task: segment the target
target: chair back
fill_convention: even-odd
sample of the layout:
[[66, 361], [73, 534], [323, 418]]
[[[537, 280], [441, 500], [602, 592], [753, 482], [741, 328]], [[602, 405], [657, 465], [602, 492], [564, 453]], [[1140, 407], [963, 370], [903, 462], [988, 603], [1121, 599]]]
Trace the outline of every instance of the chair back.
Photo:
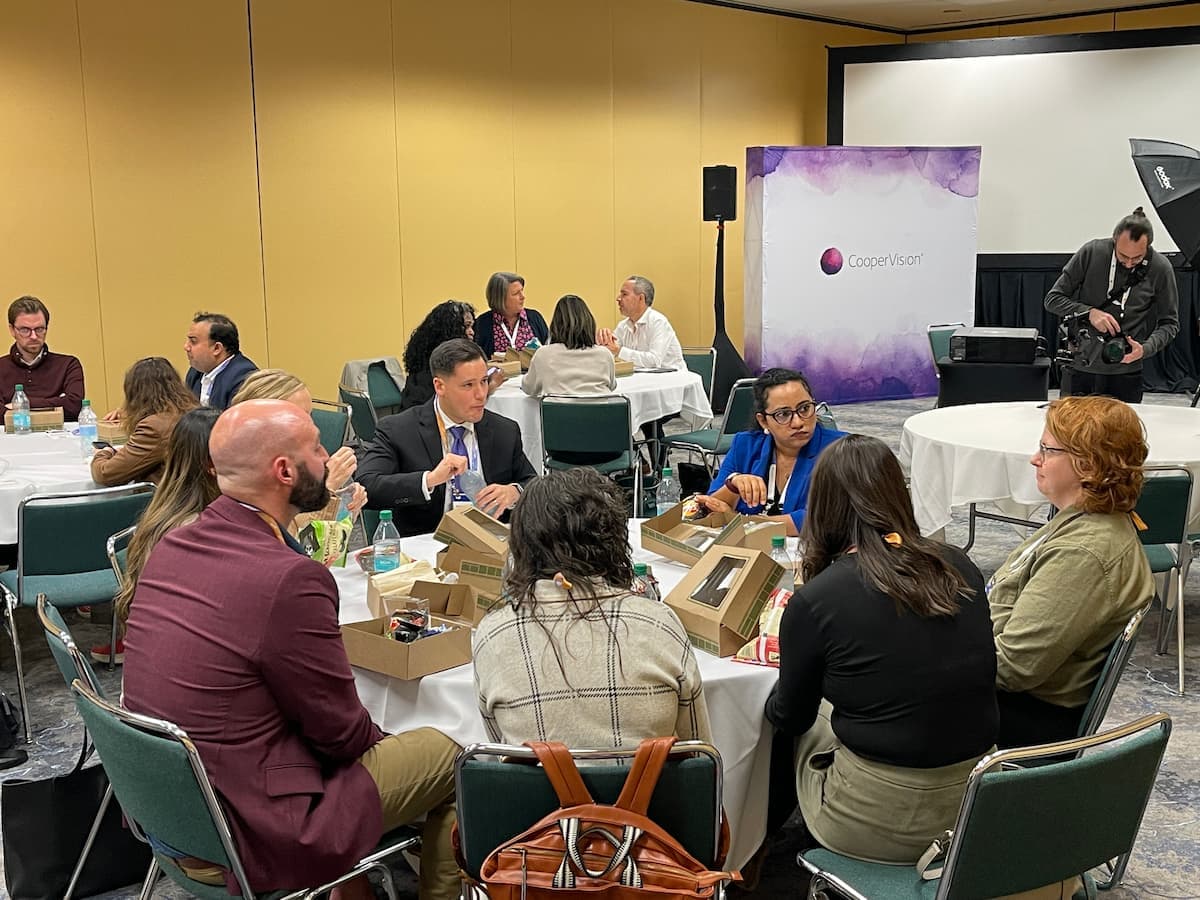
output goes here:
[[364, 531], [365, 539], [367, 546], [372, 545], [376, 529], [378, 528], [380, 517], [380, 510], [364, 509], [360, 510], [360, 515]]
[[374, 440], [378, 417], [367, 393], [342, 384], [339, 387], [339, 396], [342, 402], [348, 405], [351, 424], [355, 434], [360, 440], [368, 442]]
[[[1133, 845], [1170, 735], [1171, 719], [1158, 713], [1093, 736], [1029, 748], [1002, 751], [983, 758], [970, 775], [936, 898], [942, 900], [1004, 896], [1059, 882], [1129, 853]], [[1077, 757], [1040, 766], [1011, 768], [1044, 757], [1080, 753]]]
[[45, 636], [55, 662], [68, 686], [77, 678], [83, 681], [94, 693], [103, 698], [105, 694], [89, 661], [76, 644], [59, 610], [49, 602], [45, 594], [38, 594], [36, 600], [37, 612], [44, 630]]
[[322, 446], [331, 455], [346, 444], [349, 435], [350, 419], [350, 408], [348, 404], [316, 399], [314, 397], [311, 416], [318, 429]]
[[[150, 501], [155, 487], [147, 482], [82, 492], [34, 494], [21, 501], [18, 511], [18, 577], [79, 574], [108, 570], [111, 564], [107, 555], [107, 543], [110, 536], [134, 524]], [[22, 604], [33, 606], [33, 599], [21, 595]]]
[[388, 415], [399, 411], [402, 400], [400, 388], [387, 370], [384, 360], [376, 360], [369, 364], [367, 371], [367, 391], [370, 401], [378, 416]]
[[1104, 720], [1113, 695], [1136, 644], [1145, 617], [1153, 604], [1152, 600], [1132, 616], [1123, 630], [1111, 647], [1088, 702], [1083, 711], [1078, 737], [1085, 737], [1095, 734]]
[[689, 371], [699, 375], [702, 380], [703, 390], [711, 405], [713, 389], [716, 357], [715, 347], [681, 347], [685, 364]]
[[756, 379], [750, 378], [736, 380], [731, 388], [721, 426], [721, 435], [732, 435], [742, 431], [754, 429], [756, 425], [754, 410], [753, 385]]
[[1148, 528], [1138, 533], [1142, 544], [1148, 546], [1163, 544], [1186, 544], [1193, 483], [1191, 471], [1181, 466], [1156, 466], [1145, 468], [1146, 476], [1135, 510]]
[[[185, 732], [171, 722], [132, 713], [103, 699], [77, 679], [72, 684], [76, 704], [92, 739], [122, 810], [145, 833], [175, 849], [234, 871], [245, 897], [253, 897], [223, 811], [195, 747]], [[178, 881], [183, 877], [176, 866], [167, 864], [162, 869]]]
[[622, 395], [580, 397], [550, 394], [540, 398], [541, 428], [544, 454], [547, 461], [586, 464], [586, 460], [614, 460], [627, 453], [633, 455], [633, 433], [629, 399]]
[[[458, 827], [466, 873], [477, 880], [482, 863], [492, 851], [559, 808], [559, 799], [540, 765], [529, 747], [494, 744], [470, 745], [458, 755], [455, 768]], [[723, 774], [720, 755], [713, 746], [699, 741], [676, 742], [655, 790], [647, 816], [678, 840], [693, 857], [711, 867], [716, 863], [720, 842]], [[578, 769], [589, 791], [598, 803], [614, 803], [623, 786], [636, 748], [621, 750], [571, 750], [573, 758], [589, 762]]]
[[136, 530], [136, 526], [130, 526], [110, 536], [106, 542], [106, 554], [119, 586], [123, 586], [126, 578], [128, 547]]
[[935, 324], [927, 326], [927, 335], [934, 364], [943, 357], [948, 357], [950, 352], [951, 336], [957, 329], [964, 327], [964, 323], [947, 323], [943, 324]]

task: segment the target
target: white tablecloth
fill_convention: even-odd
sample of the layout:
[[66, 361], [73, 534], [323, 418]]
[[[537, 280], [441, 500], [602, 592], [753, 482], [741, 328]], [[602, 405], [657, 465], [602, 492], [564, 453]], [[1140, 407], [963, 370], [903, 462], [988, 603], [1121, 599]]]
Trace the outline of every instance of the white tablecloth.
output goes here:
[[[951, 522], [951, 508], [972, 503], [993, 502], [1012, 515], [1028, 518], [1037, 507], [1047, 502], [1036, 486], [1035, 471], [1030, 461], [1044, 430], [1045, 404], [1034, 402], [965, 405], [930, 410], [910, 417], [904, 424], [900, 447], [900, 460], [910, 473], [914, 513], [922, 533], [931, 534]], [[1146, 465], [1181, 465], [1192, 471], [1194, 478], [1200, 479], [1200, 410], [1184, 407], [1139, 404], [1132, 406], [1146, 427], [1149, 449]], [[1193, 531], [1200, 527], [1200, 490], [1194, 493], [1192, 513]]]
[[[634, 429], [669, 415], [682, 414], [688, 417], [693, 428], [702, 428], [714, 417], [699, 374], [688, 371], [661, 373], [638, 373], [618, 378], [615, 393], [629, 398], [632, 421]], [[525, 454], [537, 471], [543, 472], [543, 454], [539, 399], [527, 396], [520, 388], [521, 377], [507, 380], [489, 399], [487, 406], [491, 410], [517, 422], [520, 427]]]
[[[777, 679], [776, 669], [740, 664], [697, 651], [715, 744], [722, 756], [724, 769], [724, 803], [730, 823], [732, 841], [729, 864], [738, 868], [747, 861], [765, 837], [771, 731], [763, 716], [764, 703]], [[471, 665], [465, 665], [409, 682], [359, 668], [353, 669], [360, 698], [376, 723], [390, 733], [426, 726], [437, 728], [463, 746], [488, 739], [477, 705]], [[341, 596], [340, 619], [343, 623], [370, 618], [366, 603], [366, 577], [352, 561], [346, 568], [333, 568]], [[649, 562], [665, 593], [678, 583], [687, 569], [640, 548], [638, 523], [631, 521], [630, 534], [636, 560]], [[405, 539], [402, 546], [408, 555], [431, 560], [441, 545], [428, 536]]]
[[8, 465], [0, 474], [0, 544], [15, 544], [17, 540], [17, 509], [22, 499], [34, 493], [93, 489], [98, 486], [91, 480], [89, 464], [83, 459], [78, 437], [67, 432], [41, 432], [23, 435], [0, 434], [0, 466]]

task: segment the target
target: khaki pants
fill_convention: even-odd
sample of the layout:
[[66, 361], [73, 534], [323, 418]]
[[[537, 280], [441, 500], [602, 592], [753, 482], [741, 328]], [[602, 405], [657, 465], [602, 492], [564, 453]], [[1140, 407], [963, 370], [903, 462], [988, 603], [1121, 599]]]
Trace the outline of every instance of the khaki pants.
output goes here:
[[370, 773], [379, 789], [383, 813], [383, 828], [386, 832], [424, 816], [419, 884], [419, 897], [423, 900], [454, 900], [460, 895], [460, 881], [451, 841], [451, 831], [455, 821], [454, 792], [454, 762], [460, 747], [436, 729], [422, 728], [384, 738], [365, 753], [359, 760]]
[[795, 742], [798, 802], [807, 828], [824, 847], [844, 855], [873, 862], [913, 865], [933, 840], [955, 823], [968, 777], [979, 757], [937, 769], [915, 769], [887, 765], [860, 758], [840, 744], [830, 725], [831, 705], [823, 700], [815, 724]]

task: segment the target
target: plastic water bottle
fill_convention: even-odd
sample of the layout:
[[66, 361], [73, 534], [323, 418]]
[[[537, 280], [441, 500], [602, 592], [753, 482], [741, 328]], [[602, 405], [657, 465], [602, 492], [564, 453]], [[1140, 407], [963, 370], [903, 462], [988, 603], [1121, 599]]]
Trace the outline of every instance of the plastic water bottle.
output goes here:
[[23, 384], [16, 384], [12, 400], [13, 428], [15, 434], [28, 434], [32, 431], [29, 400], [23, 389]]
[[770, 555], [772, 560], [783, 567], [784, 571], [776, 587], [790, 591], [795, 591], [795, 562], [792, 556], [788, 551], [786, 545], [786, 538], [782, 536], [773, 536], [771, 540], [772, 549]]
[[648, 564], [638, 562], [633, 565], [634, 578], [633, 585], [633, 592], [644, 595], [650, 599], [661, 602], [661, 593], [656, 579], [649, 573]]
[[83, 459], [87, 460], [91, 458], [95, 450], [93, 444], [98, 438], [97, 416], [91, 407], [90, 400], [84, 399], [82, 403], [82, 408], [78, 418], [78, 431]]
[[656, 515], [662, 515], [680, 502], [680, 486], [673, 476], [673, 470], [669, 467], [661, 469], [661, 477], [656, 494]]
[[380, 521], [373, 538], [373, 566], [376, 574], [394, 570], [399, 567], [400, 547], [400, 538], [397, 530], [393, 522], [393, 511], [384, 509], [380, 514]]

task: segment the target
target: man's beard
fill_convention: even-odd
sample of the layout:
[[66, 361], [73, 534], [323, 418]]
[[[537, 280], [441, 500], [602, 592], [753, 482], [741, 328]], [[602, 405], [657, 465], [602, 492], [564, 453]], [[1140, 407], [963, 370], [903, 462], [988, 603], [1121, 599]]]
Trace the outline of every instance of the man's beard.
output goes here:
[[298, 463], [299, 480], [290, 493], [289, 500], [290, 505], [296, 508], [301, 512], [313, 512], [323, 509], [329, 502], [331, 495], [322, 479], [315, 478], [304, 465]]

